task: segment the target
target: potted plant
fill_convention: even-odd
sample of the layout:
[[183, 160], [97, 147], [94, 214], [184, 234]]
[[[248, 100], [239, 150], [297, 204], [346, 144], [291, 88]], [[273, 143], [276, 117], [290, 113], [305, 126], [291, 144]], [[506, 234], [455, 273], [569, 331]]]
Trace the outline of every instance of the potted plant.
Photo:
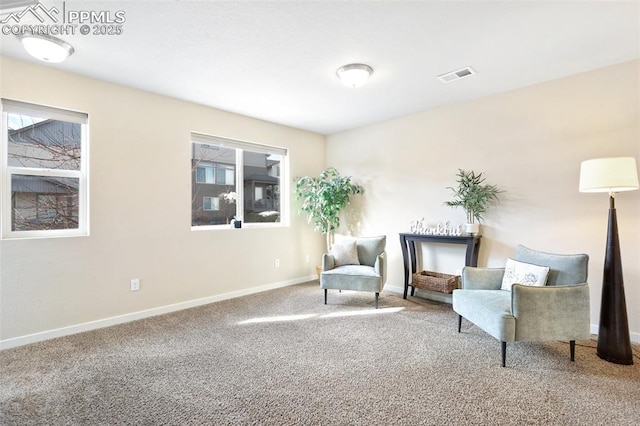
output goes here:
[[329, 167], [317, 177], [304, 176], [297, 179], [295, 190], [297, 198], [303, 200], [300, 210], [307, 213], [309, 222], [314, 224], [315, 230], [326, 236], [326, 246], [328, 252], [331, 248], [335, 231], [340, 225], [339, 213], [349, 203], [351, 195], [363, 193], [363, 188], [352, 182], [351, 177], [340, 176], [339, 172], [333, 167]]
[[453, 191], [454, 196], [454, 200], [445, 202], [445, 205], [452, 207], [462, 207], [466, 213], [467, 219], [467, 223], [465, 227], [465, 232], [474, 234], [479, 232], [479, 224], [483, 219], [483, 215], [491, 203], [498, 201], [498, 194], [504, 192], [494, 185], [485, 184], [485, 179], [482, 172], [480, 173], [459, 169], [457, 176], [458, 188], [447, 187]]

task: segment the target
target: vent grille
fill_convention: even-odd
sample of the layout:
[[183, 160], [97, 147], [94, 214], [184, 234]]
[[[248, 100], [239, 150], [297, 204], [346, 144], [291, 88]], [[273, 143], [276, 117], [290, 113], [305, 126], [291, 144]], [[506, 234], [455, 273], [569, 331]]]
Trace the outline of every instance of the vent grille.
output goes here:
[[461, 69], [443, 74], [437, 78], [444, 83], [448, 83], [462, 79], [470, 76], [476, 74], [475, 70], [469, 66], [468, 66]]

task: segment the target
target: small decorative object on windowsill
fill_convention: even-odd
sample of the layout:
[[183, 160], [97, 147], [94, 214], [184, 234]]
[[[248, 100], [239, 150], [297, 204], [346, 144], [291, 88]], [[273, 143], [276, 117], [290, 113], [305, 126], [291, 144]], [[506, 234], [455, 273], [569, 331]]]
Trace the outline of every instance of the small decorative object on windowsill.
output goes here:
[[234, 228], [242, 228], [242, 219], [239, 217], [234, 217], [231, 221], [231, 227]]
[[227, 224], [231, 224], [232, 229], [234, 226], [231, 219], [236, 219], [236, 215], [232, 216], [236, 209], [235, 205], [239, 197], [237, 192], [230, 191], [228, 192], [219, 194], [223, 202], [221, 211], [222, 210], [226, 216]]
[[467, 171], [459, 169], [457, 182], [458, 184], [457, 188], [447, 187], [454, 192], [454, 200], [445, 202], [444, 204], [451, 207], [463, 207], [467, 217], [467, 222], [465, 226], [465, 232], [469, 234], [475, 235], [479, 233], [479, 224], [483, 221], [483, 216], [490, 204], [498, 201], [498, 194], [505, 192], [494, 185], [484, 184], [485, 179], [482, 172]]

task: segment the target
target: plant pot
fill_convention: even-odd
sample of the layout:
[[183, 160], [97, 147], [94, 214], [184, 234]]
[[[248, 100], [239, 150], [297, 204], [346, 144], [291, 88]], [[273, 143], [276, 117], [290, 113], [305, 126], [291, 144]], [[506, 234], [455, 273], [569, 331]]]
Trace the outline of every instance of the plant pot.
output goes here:
[[478, 223], [468, 223], [466, 224], [465, 225], [465, 231], [466, 233], [476, 235], [474, 234], [479, 234], [480, 226]]

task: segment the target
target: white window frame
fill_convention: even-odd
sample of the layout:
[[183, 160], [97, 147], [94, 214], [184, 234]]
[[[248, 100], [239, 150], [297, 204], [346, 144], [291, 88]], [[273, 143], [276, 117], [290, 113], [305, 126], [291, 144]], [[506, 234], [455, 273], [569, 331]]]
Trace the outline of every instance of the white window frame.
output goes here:
[[[234, 148], [236, 153], [235, 168], [235, 185], [238, 198], [236, 205], [236, 217], [243, 217], [244, 213], [244, 172], [243, 151], [247, 151], [259, 153], [282, 155], [282, 160], [280, 166], [280, 222], [270, 222], [246, 223], [243, 218], [242, 228], [287, 227], [290, 223], [290, 201], [289, 178], [289, 154], [288, 149], [274, 146], [204, 134], [205, 133], [192, 132], [189, 148], [193, 153], [193, 144], [214, 145], [229, 148]], [[192, 231], [219, 229], [230, 229], [229, 225], [225, 224], [223, 225], [209, 225], [191, 226]], [[193, 173], [191, 166], [188, 172]]]
[[[0, 102], [2, 141], [0, 145], [1, 169], [0, 177], [1, 181], [2, 201], [0, 208], [2, 219], [0, 219], [1, 239], [42, 238], [82, 236], [89, 236], [89, 214], [88, 210], [89, 182], [88, 166], [89, 162], [89, 125], [88, 114], [54, 107], [34, 104], [2, 98]], [[79, 170], [68, 170], [28, 167], [8, 166], [8, 135], [9, 131], [8, 118], [9, 113], [28, 115], [81, 124], [81, 157]], [[78, 179], [78, 227], [73, 229], [61, 229], [16, 231], [12, 231], [12, 211], [11, 183], [13, 175], [27, 175], [43, 177], [54, 177]]]

